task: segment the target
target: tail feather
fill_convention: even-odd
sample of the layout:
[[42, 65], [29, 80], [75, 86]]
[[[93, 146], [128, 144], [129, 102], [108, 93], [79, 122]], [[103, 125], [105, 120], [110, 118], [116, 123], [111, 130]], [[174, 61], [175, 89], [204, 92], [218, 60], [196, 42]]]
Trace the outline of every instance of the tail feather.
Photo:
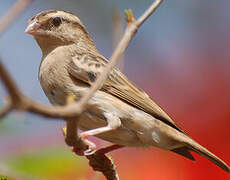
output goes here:
[[189, 137], [187, 135], [183, 134], [184, 136], [184, 138], [180, 139], [187, 149], [183, 149], [183, 146], [178, 152], [178, 148], [175, 152], [175, 148], [174, 151], [174, 152], [178, 153], [190, 159], [192, 157], [188, 155], [188, 150], [194, 151], [195, 152], [204, 157], [208, 159], [212, 162], [214, 163], [225, 171], [229, 173], [230, 173], [230, 168], [225, 162], [215, 155], [205, 148]]
[[193, 161], [195, 161], [195, 159], [189, 151], [189, 148], [188, 148], [184, 146], [184, 147], [177, 148], [172, 150], [171, 151], [183, 156]]
[[212, 162], [214, 163], [225, 171], [229, 173], [230, 173], [230, 168], [225, 162], [215, 155], [209, 151], [205, 148], [198, 144], [199, 145], [198, 147], [190, 146], [190, 149], [195, 152], [204, 157], [208, 159]]

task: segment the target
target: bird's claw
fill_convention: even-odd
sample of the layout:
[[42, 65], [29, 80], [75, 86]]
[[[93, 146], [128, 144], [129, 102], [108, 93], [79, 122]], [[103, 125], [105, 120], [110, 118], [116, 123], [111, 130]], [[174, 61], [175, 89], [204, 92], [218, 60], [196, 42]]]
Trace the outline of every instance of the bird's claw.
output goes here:
[[96, 151], [96, 149], [94, 149], [88, 148], [88, 149], [84, 151], [84, 156], [88, 156], [94, 154]]
[[81, 156], [85, 156], [94, 154], [96, 151], [96, 145], [92, 142], [88, 140], [81, 137], [82, 141], [83, 141], [87, 148], [81, 149], [83, 148], [79, 148], [75, 146], [76, 147], [73, 147], [72, 151], [78, 155]]

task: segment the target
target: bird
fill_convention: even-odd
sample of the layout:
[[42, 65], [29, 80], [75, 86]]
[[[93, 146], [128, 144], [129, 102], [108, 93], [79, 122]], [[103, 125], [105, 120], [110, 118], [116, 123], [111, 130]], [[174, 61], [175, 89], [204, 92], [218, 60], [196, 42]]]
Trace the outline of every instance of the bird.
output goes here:
[[[89, 136], [94, 136], [118, 145], [128, 147], [149, 147], [153, 146], [176, 153], [194, 161], [196, 161], [191, 152], [195, 152], [211, 161], [228, 173], [230, 172], [230, 168], [225, 162], [195, 141], [176, 124], [144, 91], [135, 85], [117, 68], [113, 67], [106, 80], [99, 90], [95, 92], [88, 102], [85, 110], [80, 116], [79, 127], [82, 131], [80, 135], [84, 140]], [[47, 10], [39, 13], [30, 19], [25, 32], [33, 36], [37, 42], [42, 52], [42, 57], [39, 69], [39, 80], [42, 88], [52, 105], [64, 106], [69, 95], [73, 96], [75, 101], [79, 101], [84, 96], [88, 93], [90, 88], [100, 74], [101, 74], [109, 61], [98, 51], [85, 26], [77, 16], [70, 12], [62, 10]]]

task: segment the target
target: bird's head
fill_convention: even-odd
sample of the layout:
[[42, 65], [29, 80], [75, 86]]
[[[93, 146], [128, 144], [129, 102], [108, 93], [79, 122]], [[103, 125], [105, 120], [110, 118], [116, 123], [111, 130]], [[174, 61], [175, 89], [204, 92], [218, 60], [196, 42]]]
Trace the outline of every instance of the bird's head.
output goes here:
[[51, 10], [47, 11], [44, 11], [31, 18], [28, 23], [28, 25], [25, 31], [25, 32], [34, 36], [42, 50], [43, 51], [52, 48], [57, 47], [61, 45], [76, 44], [82, 47], [90, 48], [94, 48], [94, 44], [89, 35], [85, 27], [78, 17], [73, 14], [72, 13], [61, 10]]

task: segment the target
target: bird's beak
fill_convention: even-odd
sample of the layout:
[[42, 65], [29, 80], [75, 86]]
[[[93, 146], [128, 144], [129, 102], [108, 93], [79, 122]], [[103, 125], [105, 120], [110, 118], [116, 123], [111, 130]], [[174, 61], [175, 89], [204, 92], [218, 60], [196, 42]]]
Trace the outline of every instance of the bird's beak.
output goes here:
[[40, 30], [41, 32], [40, 26], [41, 28], [41, 24], [39, 23], [35, 20], [36, 21], [31, 22], [27, 27], [25, 31], [27, 33], [32, 35], [41, 34]]

